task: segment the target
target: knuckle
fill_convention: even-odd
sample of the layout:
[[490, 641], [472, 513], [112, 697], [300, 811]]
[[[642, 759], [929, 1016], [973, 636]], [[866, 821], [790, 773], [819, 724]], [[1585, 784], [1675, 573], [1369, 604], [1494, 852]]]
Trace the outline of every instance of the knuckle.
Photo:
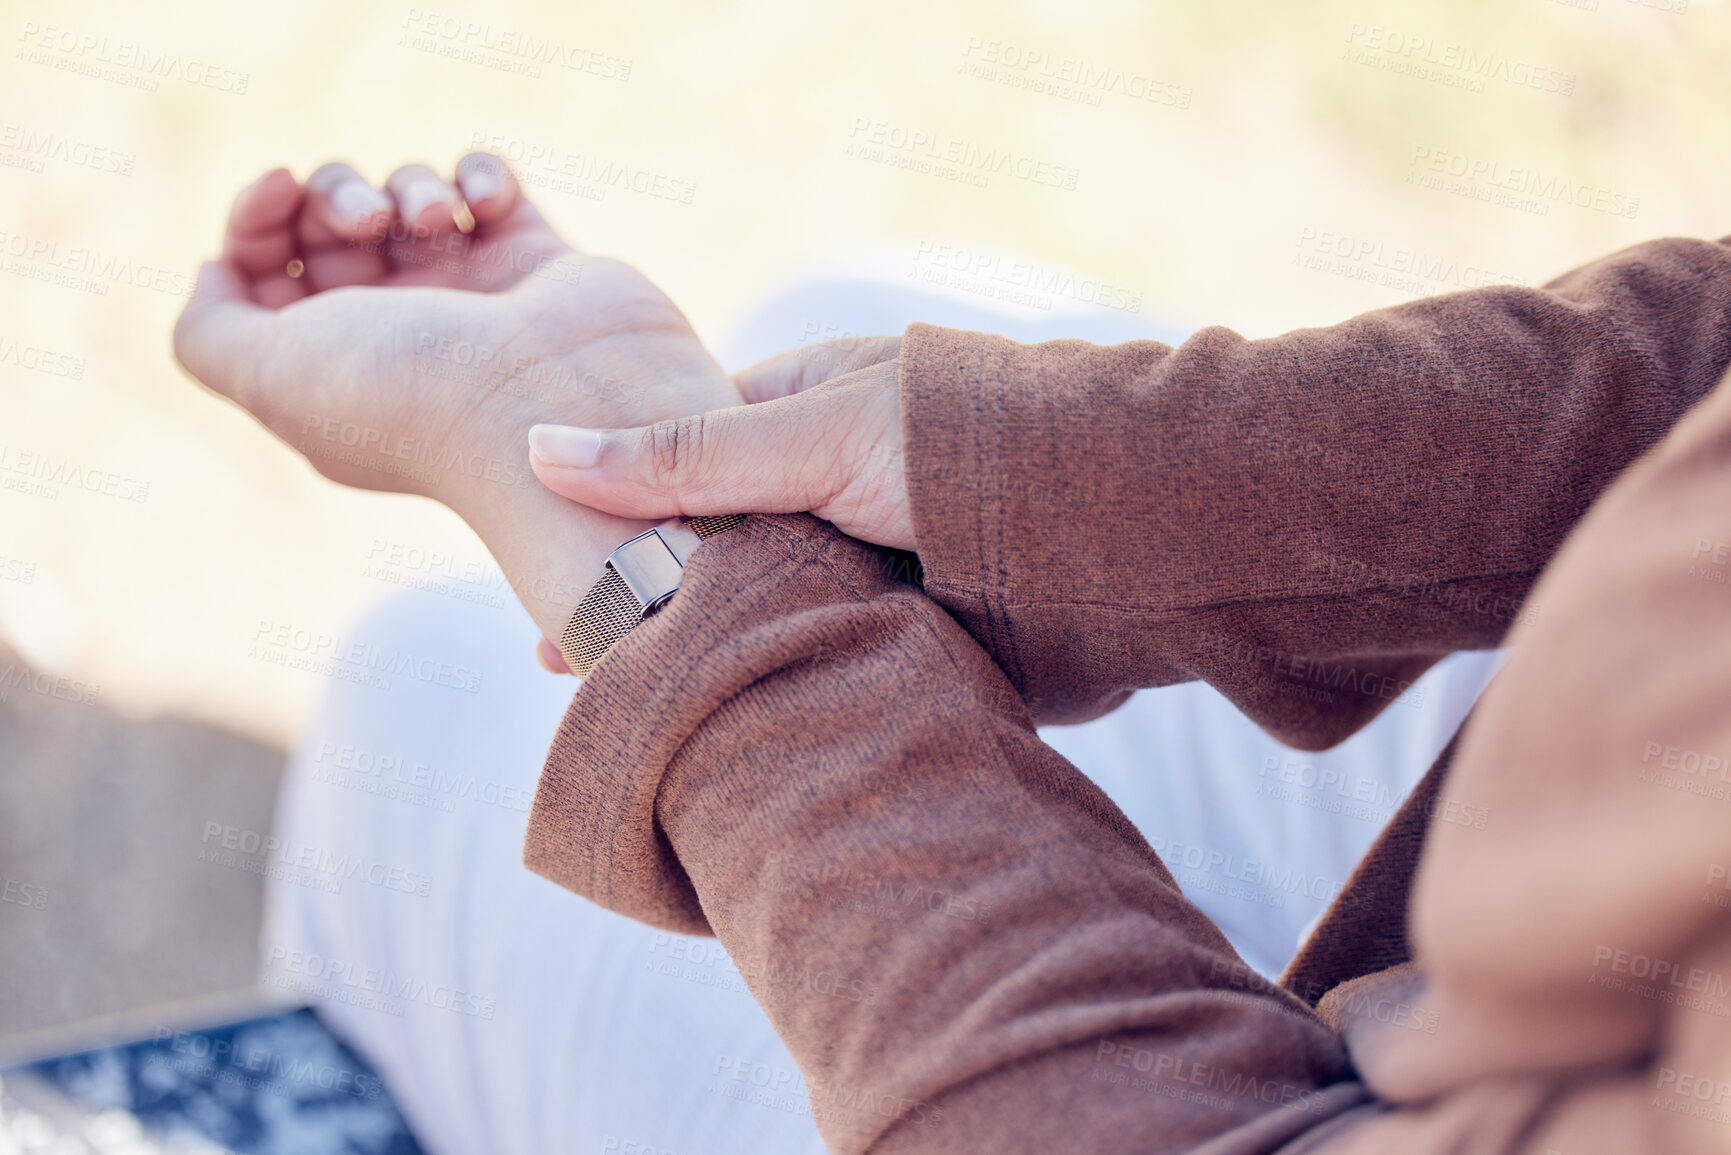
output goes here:
[[437, 179], [437, 175], [428, 165], [417, 163], [411, 163], [400, 166], [390, 174], [386, 182], [388, 187], [395, 187], [399, 185], [404, 185], [411, 181], [426, 177], [432, 177]]
[[309, 188], [326, 189], [352, 177], [357, 179], [359, 174], [349, 164], [339, 161], [329, 161], [321, 165], [310, 174], [306, 182]]
[[690, 487], [698, 483], [704, 459], [706, 417], [700, 414], [661, 421], [650, 427], [646, 435], [651, 477], [658, 486], [675, 490]]

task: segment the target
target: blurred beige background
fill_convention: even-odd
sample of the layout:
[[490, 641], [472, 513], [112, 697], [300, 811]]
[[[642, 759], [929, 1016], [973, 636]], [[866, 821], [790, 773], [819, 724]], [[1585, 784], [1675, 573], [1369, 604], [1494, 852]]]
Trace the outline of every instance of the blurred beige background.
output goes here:
[[[1660, 234], [1730, 234], [1731, 5], [1693, 0], [1418, 0], [856, 3], [380, 5], [179, 3], [166, 15], [139, 4], [8, 1], [0, 15], [0, 970], [0, 1063], [241, 1015], [256, 1007], [260, 876], [205, 858], [212, 826], [264, 836], [283, 755], [328, 686], [276, 638], [340, 639], [359, 613], [407, 584], [503, 608], [511, 593], [465, 526], [430, 502], [340, 489], [176, 368], [168, 337], [198, 261], [214, 253], [229, 199], [266, 169], [346, 159], [376, 180], [410, 159], [446, 168], [477, 144], [505, 152], [544, 211], [579, 245], [636, 260], [718, 342], [776, 288], [869, 255], [894, 277], [984, 303], [1008, 293], [1041, 310], [1075, 309], [1102, 284], [1100, 308], [1182, 326], [1225, 324], [1253, 336], [1327, 323], [1402, 300], [1500, 282], [1537, 283], [1606, 252]], [[1009, 265], [971, 268], [973, 254], [1023, 253], [1042, 279], [1077, 269], [1083, 287], [1020, 284]]]
[[[179, 372], [169, 353], [169, 331], [195, 263], [213, 251], [231, 194], [268, 167], [347, 158], [375, 179], [411, 158], [447, 167], [479, 138], [523, 160], [541, 207], [580, 244], [638, 261], [715, 338], [765, 291], [813, 265], [882, 241], [914, 253], [921, 240], [1020, 251], [1139, 295], [1143, 314], [1268, 334], [1482, 281], [1539, 282], [1597, 254], [1655, 235], [1729, 233], [1731, 8], [1698, 0], [1325, 0], [1309, 3], [800, 3], [759, 0], [737, 4], [175, 5], [171, 15], [124, 3], [6, 4], [0, 124], [0, 636], [74, 699], [88, 690], [121, 714], [203, 719], [277, 745], [287, 742], [318, 699], [323, 678], [249, 656], [262, 623], [335, 633], [369, 602], [428, 569], [373, 570], [382, 542], [478, 562], [480, 548], [452, 516], [424, 502], [341, 490]], [[884, 159], [919, 134], [979, 151], [1007, 150], [1054, 179], [949, 180]]]

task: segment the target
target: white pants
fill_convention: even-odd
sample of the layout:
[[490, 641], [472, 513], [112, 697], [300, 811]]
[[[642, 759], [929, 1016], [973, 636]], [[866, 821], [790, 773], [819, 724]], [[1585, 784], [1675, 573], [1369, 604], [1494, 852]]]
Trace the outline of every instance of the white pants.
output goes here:
[[[463, 599], [456, 586], [394, 597], [345, 640], [430, 657], [481, 673], [478, 691], [397, 675], [387, 689], [335, 680], [321, 713], [291, 758], [278, 809], [262, 952], [267, 987], [318, 1007], [328, 1023], [378, 1067], [424, 1146], [433, 1153], [627, 1152], [636, 1155], [769, 1155], [822, 1151], [796, 1067], [717, 942], [654, 932], [530, 875], [519, 863], [527, 808], [547, 745], [576, 684], [534, 666], [535, 627], [505, 589], [496, 606]], [[1190, 896], [1263, 974], [1277, 974], [1396, 806], [1445, 744], [1496, 665], [1496, 654], [1463, 654], [1445, 661], [1359, 735], [1327, 754], [1302, 754], [1277, 745], [1205, 685], [1141, 692], [1112, 715], [1084, 726], [1046, 729], [1042, 736], [1099, 784], [1149, 838]], [[1108, 342], [1157, 334], [1134, 318], [1095, 314], [1013, 315], [878, 284], [870, 277], [790, 288], [743, 328], [724, 361], [735, 366], [811, 340], [900, 330], [912, 318], [1031, 339], [1070, 335]]]

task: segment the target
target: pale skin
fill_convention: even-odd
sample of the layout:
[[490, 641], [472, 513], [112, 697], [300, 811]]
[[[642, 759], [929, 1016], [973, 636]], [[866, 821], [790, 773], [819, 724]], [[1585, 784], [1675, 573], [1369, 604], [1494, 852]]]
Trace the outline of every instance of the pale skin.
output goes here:
[[[377, 189], [344, 164], [326, 164], [303, 183], [277, 168], [240, 192], [232, 207], [219, 260], [207, 262], [175, 332], [175, 353], [194, 378], [243, 407], [335, 481], [359, 487], [421, 494], [447, 504], [480, 534], [545, 636], [556, 637], [615, 546], [673, 513], [812, 511], [869, 540], [912, 548], [901, 473], [894, 337], [794, 351], [728, 379], [670, 300], [628, 264], [574, 250], [534, 210], [501, 160], [473, 153], [446, 180], [424, 165], [404, 166]], [[575, 428], [606, 431], [590, 467], [561, 461]], [[556, 648], [542, 640], [542, 664], [562, 671]], [[527, 482], [530, 465], [547, 487]]]

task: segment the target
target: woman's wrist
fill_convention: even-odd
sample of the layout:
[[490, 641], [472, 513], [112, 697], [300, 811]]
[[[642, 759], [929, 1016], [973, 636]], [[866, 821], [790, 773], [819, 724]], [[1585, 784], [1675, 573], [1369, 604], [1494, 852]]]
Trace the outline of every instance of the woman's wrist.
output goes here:
[[[527, 487], [483, 482], [454, 486], [439, 498], [475, 530], [495, 559], [530, 616], [549, 639], [558, 639], [578, 602], [603, 575], [607, 557], [617, 546], [657, 524], [605, 514], [571, 503], [531, 480]], [[523, 472], [528, 473], [527, 452], [520, 437], [516, 448]]]
[[[441, 471], [428, 494], [457, 513], [483, 540], [535, 622], [550, 640], [558, 640], [577, 604], [603, 575], [607, 557], [620, 545], [660, 523], [662, 518], [643, 520], [609, 514], [572, 502], [543, 486], [531, 471], [527, 424], [519, 412], [506, 416], [478, 410], [466, 424], [468, 458], [487, 467]], [[634, 416], [651, 423], [683, 415], [696, 397], [713, 394], [712, 409], [739, 404], [730, 381], [722, 377], [713, 383], [695, 380], [662, 386], [641, 403]], [[566, 416], [556, 411], [547, 415], [556, 420]]]

